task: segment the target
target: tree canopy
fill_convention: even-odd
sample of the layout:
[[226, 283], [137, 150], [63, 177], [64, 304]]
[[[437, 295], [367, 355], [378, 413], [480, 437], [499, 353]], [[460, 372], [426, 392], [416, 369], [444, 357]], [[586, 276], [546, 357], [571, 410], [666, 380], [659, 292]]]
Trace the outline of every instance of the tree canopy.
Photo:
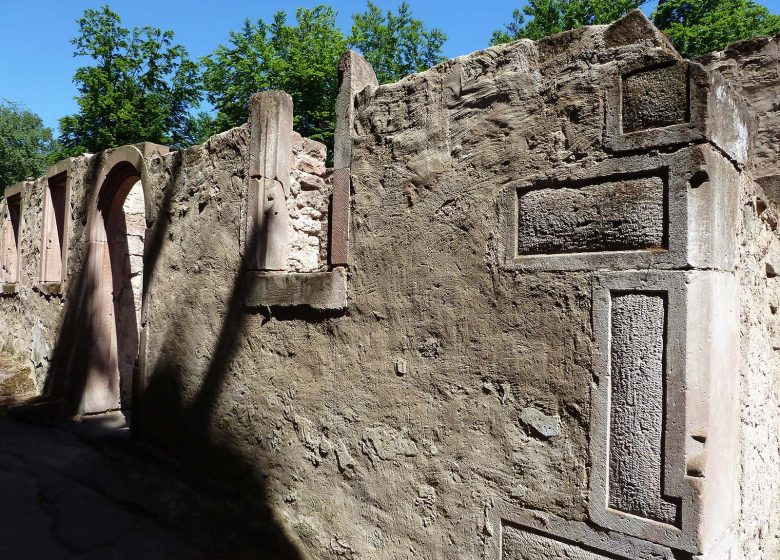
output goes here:
[[523, 38], [535, 40], [553, 34], [587, 25], [606, 24], [616, 20], [642, 5], [647, 0], [531, 0], [524, 8], [514, 10], [512, 21], [506, 25], [504, 29], [494, 31], [490, 44], [495, 45]]
[[190, 108], [199, 101], [200, 95], [197, 64], [187, 58], [187, 52], [184, 46], [173, 44], [173, 32], [150, 27], [128, 29], [122, 26], [120, 17], [106, 5], [98, 10], [87, 9], [78, 21], [79, 34], [70, 42], [75, 46], [74, 56], [89, 57], [94, 64], [78, 68], [74, 76], [79, 94], [76, 99], [79, 106], [78, 114], [63, 117], [60, 121], [61, 141], [68, 152], [77, 153], [84, 151], [96, 152], [109, 147], [144, 141], [180, 146], [186, 144], [190, 121]]
[[422, 21], [414, 18], [408, 3], [402, 1], [395, 15], [390, 11], [384, 13], [373, 3], [369, 0], [367, 4], [367, 11], [352, 15], [353, 25], [348, 42], [350, 46], [360, 52], [373, 67], [380, 83], [386, 83], [396, 81], [409, 74], [427, 69], [444, 60], [441, 49], [447, 38], [443, 31], [437, 28], [427, 29]]
[[408, 4], [402, 3], [395, 14], [391, 12], [383, 13], [369, 0], [366, 12], [353, 15], [352, 32], [347, 38], [336, 25], [336, 12], [329, 6], [319, 5], [311, 9], [297, 9], [294, 23], [289, 23], [285, 12], [278, 12], [270, 23], [245, 21], [242, 31], [230, 33], [229, 45], [220, 45], [213, 54], [203, 58], [203, 81], [207, 99], [215, 108], [217, 113], [211, 128], [212, 133], [242, 124], [247, 118], [249, 97], [258, 90], [283, 89], [292, 96], [295, 107], [294, 126], [302, 134], [331, 145], [335, 123], [335, 102], [338, 86], [338, 60], [348, 46], [357, 49], [374, 67], [381, 82], [394, 81], [409, 73], [425, 69], [444, 59], [440, 50], [447, 37], [438, 29], [428, 30], [422, 21], [413, 18]]
[[0, 199], [4, 188], [27, 178], [39, 176], [50, 162], [48, 158], [52, 150], [53, 141], [51, 129], [45, 127], [39, 116], [15, 103], [3, 100], [0, 104]]
[[297, 9], [296, 14], [297, 24], [289, 24], [285, 12], [277, 12], [270, 24], [260, 20], [253, 24], [247, 19], [241, 32], [230, 32], [230, 46], [221, 45], [210, 55], [202, 59], [204, 87], [208, 101], [216, 108], [217, 114], [212, 128], [214, 132], [242, 124], [247, 119], [249, 98], [255, 92], [275, 89], [284, 90], [292, 96], [295, 108], [293, 125], [302, 134], [321, 141], [330, 142], [335, 122], [335, 101], [338, 85], [337, 68], [339, 57], [346, 47], [346, 40], [336, 25], [336, 12], [330, 7], [321, 5], [311, 9]]
[[[743, 39], [780, 32], [780, 16], [771, 14], [766, 8], [751, 0], [661, 0], [652, 16], [656, 26], [667, 34], [678, 51], [685, 57], [691, 57], [722, 49], [730, 43]], [[503, 43], [522, 38], [535, 39], [586, 25], [610, 23], [644, 4], [646, 0], [531, 0], [525, 7], [513, 11], [513, 20], [502, 29], [495, 31], [491, 39], [491, 45]]]
[[685, 57], [691, 57], [719, 50], [736, 41], [762, 35], [770, 35], [780, 32], [780, 16], [770, 14], [766, 8], [750, 0], [662, 0], [653, 15], [654, 24], [667, 34], [678, 51]]

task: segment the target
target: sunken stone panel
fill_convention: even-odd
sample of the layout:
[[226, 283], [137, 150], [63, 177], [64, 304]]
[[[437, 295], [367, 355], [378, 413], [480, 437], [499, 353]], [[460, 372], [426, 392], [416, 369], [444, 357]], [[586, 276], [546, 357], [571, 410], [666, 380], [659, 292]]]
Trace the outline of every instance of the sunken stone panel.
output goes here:
[[604, 555], [596, 551], [589, 550], [578, 545], [533, 532], [527, 531], [511, 525], [504, 525], [502, 532], [502, 560], [619, 560], [628, 560], [621, 557]]
[[612, 299], [611, 340], [611, 398], [608, 506], [612, 509], [673, 525], [677, 517], [677, 506], [663, 498], [662, 488], [664, 411], [665, 293], [616, 293]]
[[519, 192], [518, 211], [518, 255], [636, 250], [660, 248], [665, 246], [664, 182], [659, 176], [608, 181], [578, 187], [542, 188]]
[[682, 62], [668, 66], [647, 70], [638, 71], [624, 76], [622, 86], [622, 120], [623, 132], [630, 132], [679, 124], [688, 121], [688, 69], [686, 63]]

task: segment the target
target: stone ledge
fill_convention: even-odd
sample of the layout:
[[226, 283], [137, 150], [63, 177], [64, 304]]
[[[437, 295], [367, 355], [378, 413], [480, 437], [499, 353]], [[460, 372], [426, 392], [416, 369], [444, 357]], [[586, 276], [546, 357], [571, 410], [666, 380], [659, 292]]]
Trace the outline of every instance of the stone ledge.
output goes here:
[[36, 286], [37, 291], [44, 295], [49, 296], [58, 296], [63, 294], [63, 282], [39, 282]]
[[304, 273], [262, 272], [250, 272], [246, 281], [244, 300], [248, 307], [280, 307], [307, 306], [315, 309], [332, 310], [346, 309], [347, 305], [347, 277], [345, 268], [339, 267], [330, 272]]
[[12, 296], [17, 295], [18, 291], [18, 283], [4, 283], [0, 285], [0, 296]]

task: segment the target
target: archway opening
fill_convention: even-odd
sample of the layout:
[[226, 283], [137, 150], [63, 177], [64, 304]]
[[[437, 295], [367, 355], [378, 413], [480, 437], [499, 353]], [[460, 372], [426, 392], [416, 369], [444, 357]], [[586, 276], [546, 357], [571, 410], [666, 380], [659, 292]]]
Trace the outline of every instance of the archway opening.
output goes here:
[[112, 168], [101, 187], [98, 199], [97, 216], [92, 232], [91, 246], [95, 276], [95, 287], [93, 305], [94, 344], [87, 379], [83, 412], [90, 414], [120, 410], [129, 421], [132, 406], [135, 377], [138, 373], [142, 298], [144, 239], [146, 224], [144, 192], [138, 171], [129, 162], [122, 162]]

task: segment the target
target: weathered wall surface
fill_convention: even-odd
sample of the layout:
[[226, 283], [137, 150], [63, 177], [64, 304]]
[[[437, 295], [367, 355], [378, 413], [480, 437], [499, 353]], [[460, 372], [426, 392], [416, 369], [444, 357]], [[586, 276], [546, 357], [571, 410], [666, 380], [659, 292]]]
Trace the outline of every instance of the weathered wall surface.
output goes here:
[[755, 117], [753, 141], [752, 171], [755, 180], [773, 200], [780, 201], [780, 174], [777, 163], [780, 158], [780, 106], [778, 105], [777, 92], [780, 87], [780, 72], [777, 67], [780, 56], [780, 36], [773, 37], [760, 37], [739, 42], [732, 45], [725, 50], [700, 57], [699, 61], [708, 68], [721, 73], [745, 100]]
[[777, 237], [780, 197], [780, 78], [780, 36], [751, 39], [734, 44], [724, 51], [704, 56], [699, 59], [705, 66], [722, 74], [744, 99], [754, 115], [753, 157], [751, 169], [756, 185], [751, 184], [742, 198], [744, 240], [741, 244], [740, 272], [741, 282], [745, 289], [742, 295], [742, 356], [741, 379], [742, 387], [741, 438], [743, 443], [741, 465], [743, 483], [741, 525], [743, 554], [745, 558], [765, 558], [780, 557], [780, 428], [780, 342], [779, 335], [777, 270], [780, 265], [780, 248]]
[[[769, 560], [777, 551], [777, 493], [758, 491], [776, 463], [777, 411], [758, 406], [777, 399], [773, 295], [777, 209], [757, 198], [750, 180], [746, 111], [721, 77], [681, 60], [660, 33], [636, 13], [611, 26], [585, 28], [535, 42], [521, 41], [464, 56], [389, 85], [367, 87], [355, 96], [351, 143], [352, 216], [347, 308], [322, 310], [303, 305], [248, 305], [248, 286], [256, 274], [246, 266], [259, 241], [246, 226], [251, 182], [270, 178], [250, 172], [252, 128], [244, 125], [181, 152], [144, 151], [145, 216], [141, 371], [133, 409], [134, 430], [237, 491], [253, 506], [247, 520], [273, 535], [267, 555], [284, 558], [546, 560], [552, 558], [679, 560], [749, 557]], [[25, 187], [23, 273], [14, 294], [0, 298], [0, 327], [6, 348], [41, 358], [35, 376], [41, 390], [75, 362], [63, 336], [84, 322], [75, 311], [84, 292], [88, 209], [99, 185], [103, 155], [76, 158], [71, 173], [69, 277], [62, 296], [37, 286], [42, 179]], [[293, 134], [290, 144], [289, 253], [286, 279], [329, 274], [330, 177], [323, 146]], [[749, 442], [739, 459], [739, 435]]]

